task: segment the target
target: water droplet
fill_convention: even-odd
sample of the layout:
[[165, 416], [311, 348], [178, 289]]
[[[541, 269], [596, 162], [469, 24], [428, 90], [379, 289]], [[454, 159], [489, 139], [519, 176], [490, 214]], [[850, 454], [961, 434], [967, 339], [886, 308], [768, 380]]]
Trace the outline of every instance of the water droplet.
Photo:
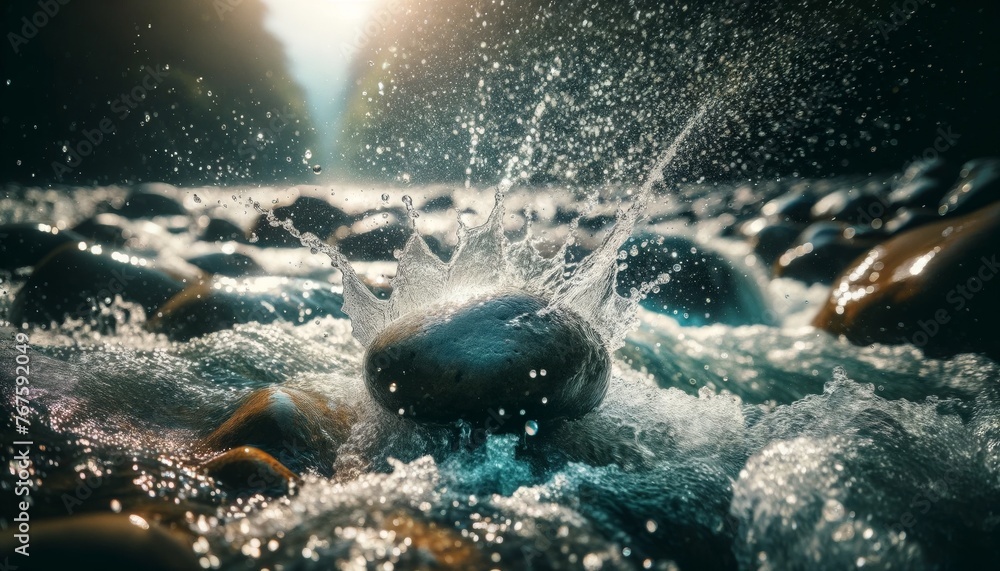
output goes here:
[[823, 516], [826, 521], [831, 522], [837, 521], [843, 518], [845, 511], [843, 505], [835, 499], [830, 498], [825, 501], [823, 508]]
[[382, 201], [387, 201], [390, 199], [390, 195], [387, 193], [383, 193], [381, 196]]
[[115, 513], [120, 513], [122, 509], [122, 506], [119, 500], [115, 499], [113, 499], [110, 503], [110, 509]]
[[547, 397], [542, 397], [541, 401], [543, 405], [544, 404], [547, 404], [548, 400]]
[[197, 203], [201, 203], [202, 201], [202, 200], [199, 196], [195, 194], [193, 197], [194, 202]]
[[312, 171], [316, 174], [320, 174], [322, 170], [322, 166], [317, 164], [312, 166]]
[[657, 523], [653, 520], [648, 520], [646, 523], [646, 528], [649, 533], [655, 533], [658, 527]]
[[545, 369], [540, 369], [539, 374], [542, 376], [546, 376], [547, 372]]
[[304, 154], [304, 158], [307, 160], [311, 159], [313, 155], [313, 153], [309, 150], [307, 149]]
[[539, 429], [537, 421], [530, 420], [525, 423], [525, 433], [529, 436], [533, 436], [537, 434]]
[[537, 377], [537, 373], [536, 370], [532, 370], [528, 373], [531, 378], [535, 378]]
[[389, 391], [393, 393], [396, 392], [397, 388], [397, 387], [396, 383], [391, 383], [389, 386]]

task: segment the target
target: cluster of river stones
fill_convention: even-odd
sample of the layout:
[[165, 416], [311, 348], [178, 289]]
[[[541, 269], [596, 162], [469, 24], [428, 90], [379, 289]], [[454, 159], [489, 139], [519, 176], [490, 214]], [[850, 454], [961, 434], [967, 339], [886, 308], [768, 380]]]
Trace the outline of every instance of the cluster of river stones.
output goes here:
[[[887, 182], [798, 182], [762, 205], [753, 199], [721, 206], [681, 208], [673, 220], [723, 217], [719, 237], [746, 241], [773, 276], [830, 285], [829, 299], [813, 318], [813, 326], [856, 343], [914, 344], [934, 358], [976, 351], [1000, 359], [1000, 338], [989, 330], [1000, 314], [995, 282], [1000, 242], [1000, 159], [982, 159], [958, 166], [940, 160], [917, 163]], [[200, 240], [219, 245], [219, 252], [190, 258], [186, 267], [161, 268], [128, 250], [135, 242], [124, 221], [143, 219], [173, 232], [177, 218], [191, 216], [174, 194], [155, 184], [136, 187], [126, 201], [60, 232], [41, 221], [0, 226], [0, 269], [22, 283], [6, 319], [17, 326], [47, 328], [70, 319], [86, 319], [116, 297], [142, 307], [148, 328], [181, 342], [243, 323], [304, 322], [323, 315], [345, 317], [337, 288], [307, 290], [296, 280], [285, 281], [286, 291], [259, 294], [214, 287], [220, 277], [251, 279], [265, 272], [254, 259], [255, 249], [301, 247], [298, 241], [262, 217], [249, 229], [217, 217], [200, 226]], [[530, 418], [541, 420], [581, 417], [600, 404], [608, 387], [612, 359], [596, 330], [570, 310], [542, 311], [546, 301], [519, 291], [504, 292], [407, 316], [388, 326], [365, 351], [364, 376], [371, 398], [387, 409], [426, 423], [485, 422], [496, 407], [527, 411]], [[239, 493], [282, 495], [305, 471], [330, 476], [337, 449], [349, 435], [356, 414], [306, 390], [277, 386], [250, 393], [221, 425], [209, 428], [193, 446], [204, 459], [202, 469], [220, 488]], [[734, 261], [685, 235], [656, 235], [654, 219], [625, 243], [617, 289], [624, 295], [635, 295], [635, 288], [668, 273], [671, 281], [646, 293], [641, 306], [673, 316], [683, 325], [767, 323], [758, 285]], [[101, 560], [176, 568], [193, 568], [196, 562], [182, 540], [154, 525], [139, 526], [114, 513], [45, 521], [36, 527], [37, 554], [59, 561]], [[406, 213], [371, 232], [356, 234], [348, 230], [357, 219], [322, 199], [305, 196], [274, 209], [274, 215], [339, 246], [351, 260], [391, 261], [410, 235]], [[443, 563], [461, 567], [477, 557], [474, 549], [457, 549], [461, 539], [411, 521], [409, 532]], [[610, 216], [581, 219], [580, 228], [599, 230], [614, 222]], [[428, 211], [452, 208], [451, 198], [441, 197], [421, 206]], [[446, 258], [450, 253], [443, 240], [428, 237], [431, 247]], [[524, 431], [522, 423], [493, 424], [491, 431]], [[301, 453], [288, 455], [284, 442], [305, 442]], [[176, 552], [167, 557], [148, 558], [145, 548]], [[529, 368], [541, 374], [530, 378], [506, 373]], [[375, 294], [385, 297], [390, 289], [373, 283]], [[573, 218], [573, 212], [560, 211], [553, 218]], [[587, 252], [570, 248], [571, 259]], [[136, 536], [126, 545], [113, 539]]]

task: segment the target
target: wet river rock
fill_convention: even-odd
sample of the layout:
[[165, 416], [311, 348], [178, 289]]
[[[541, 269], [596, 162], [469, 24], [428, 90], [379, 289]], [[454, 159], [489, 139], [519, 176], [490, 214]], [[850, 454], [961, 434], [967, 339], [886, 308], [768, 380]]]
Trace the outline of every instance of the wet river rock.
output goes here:
[[893, 344], [908, 343], [923, 349], [928, 356], [946, 356], [967, 352], [982, 352], [994, 358], [1000, 357], [1000, 340], [995, 331], [1000, 312], [999, 280], [995, 279], [1000, 269], [1000, 204], [995, 204], [962, 217], [950, 218], [900, 234], [876, 247], [847, 267], [835, 281], [830, 298], [813, 321], [814, 326], [842, 336], [857, 344], [882, 343]]
[[33, 266], [42, 260], [52, 251], [63, 245], [83, 241], [83, 237], [71, 231], [60, 231], [56, 228], [48, 225], [35, 223], [16, 223], [0, 225], [0, 270], [9, 271], [25, 267]]
[[70, 318], [87, 318], [119, 296], [126, 301], [140, 304], [148, 315], [170, 298], [183, 290], [183, 284], [167, 274], [146, 265], [146, 261], [120, 252], [106, 252], [94, 246], [81, 249], [75, 242], [58, 247], [38, 265], [15, 298], [10, 311], [10, 320], [16, 324], [30, 323], [44, 326]]
[[546, 300], [527, 294], [513, 291], [451, 305], [447, 304], [398, 319], [378, 335], [366, 352], [364, 363], [365, 384], [373, 398], [392, 413], [430, 422], [448, 422], [460, 419], [498, 431], [523, 431], [524, 421], [581, 416], [598, 406], [606, 394], [610, 376], [610, 356], [596, 332], [579, 316], [564, 308], [547, 308]]

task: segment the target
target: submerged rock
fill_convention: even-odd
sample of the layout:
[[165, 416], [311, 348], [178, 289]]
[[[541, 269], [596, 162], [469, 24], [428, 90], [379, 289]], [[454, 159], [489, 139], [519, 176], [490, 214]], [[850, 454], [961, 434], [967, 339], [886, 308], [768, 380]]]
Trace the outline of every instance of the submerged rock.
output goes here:
[[[279, 221], [290, 219], [298, 231], [311, 233], [322, 239], [329, 237], [338, 227], [351, 224], [353, 220], [349, 215], [322, 199], [306, 196], [300, 196], [291, 205], [278, 207], [272, 210], [274, 215]], [[301, 243], [281, 226], [272, 226], [263, 214], [257, 221], [251, 233], [258, 237], [257, 245], [263, 247], [300, 247]]]
[[884, 229], [887, 234], [894, 235], [907, 231], [941, 219], [936, 213], [926, 209], [915, 209], [905, 208], [896, 212], [896, 214], [885, 223]]
[[183, 289], [183, 284], [164, 273], [147, 266], [145, 260], [119, 252], [105, 253], [95, 246], [80, 250], [79, 244], [66, 244], [51, 254], [36, 268], [15, 298], [10, 311], [10, 319], [14, 324], [30, 323], [44, 326], [70, 317], [80, 319], [90, 317], [98, 307], [108, 304], [119, 296], [125, 301], [139, 303], [149, 316], [161, 305]]
[[810, 220], [812, 210], [818, 199], [811, 194], [803, 192], [792, 192], [768, 202], [763, 207], [761, 211], [767, 217], [788, 223], [804, 223]]
[[89, 242], [120, 249], [127, 248], [133, 250], [154, 250], [164, 241], [166, 230], [162, 226], [150, 221], [131, 221], [117, 214], [109, 213], [103, 213], [82, 221], [71, 230], [84, 237]]
[[412, 234], [412, 230], [397, 219], [387, 224], [380, 224], [373, 228], [363, 232], [350, 234], [337, 241], [337, 246], [343, 254], [352, 260], [361, 261], [386, 261], [395, 259], [395, 253], [403, 249], [407, 241]]
[[830, 284], [842, 269], [877, 243], [881, 237], [859, 237], [849, 238], [845, 237], [847, 226], [833, 222], [819, 222], [809, 227], [799, 238], [796, 245], [781, 255], [773, 267], [775, 276], [794, 279], [808, 283]]
[[[610, 377], [610, 357], [597, 333], [584, 320], [568, 309], [548, 306], [546, 300], [521, 292], [510, 291], [484, 298], [477, 298], [458, 304], [447, 304], [397, 319], [376, 337], [364, 356], [364, 377], [371, 396], [390, 412], [428, 421], [447, 422], [461, 419], [497, 431], [522, 431], [526, 419], [536, 420], [582, 416], [600, 404], [606, 394]], [[514, 413], [514, 421], [503, 418]]]
[[948, 190], [951, 183], [958, 169], [942, 159], [916, 161], [907, 168], [900, 178], [895, 188], [889, 196], [889, 202], [896, 208], [925, 208], [936, 209], [939, 202]]
[[150, 218], [160, 216], [186, 215], [186, 211], [182, 204], [170, 195], [176, 193], [176, 188], [171, 185], [160, 183], [144, 183], [130, 193], [123, 205], [114, 211], [119, 215], [128, 219]]
[[942, 198], [938, 211], [941, 215], [959, 215], [968, 213], [985, 206], [1000, 199], [1000, 159], [980, 159], [963, 164], [958, 183]]
[[742, 230], [743, 235], [747, 237], [749, 242], [755, 253], [765, 265], [771, 265], [786, 251], [792, 246], [802, 231], [802, 226], [786, 223], [769, 224], [765, 218], [759, 218], [743, 225]]
[[23, 267], [34, 266], [54, 250], [68, 243], [78, 243], [83, 241], [83, 237], [71, 231], [61, 231], [57, 228], [48, 225], [35, 223], [16, 223], [0, 225], [0, 270], [11, 271]]
[[252, 494], [269, 494], [278, 495], [287, 493], [292, 483], [298, 480], [298, 476], [269, 454], [257, 448], [246, 446], [230, 450], [206, 462], [203, 467], [206, 474], [213, 478], [220, 487], [236, 492]]
[[212, 218], [208, 222], [200, 238], [201, 240], [211, 242], [230, 241], [234, 241], [242, 243], [248, 243], [244, 230], [234, 223], [228, 220], [219, 218]]
[[348, 317], [342, 312], [343, 296], [327, 287], [309, 288], [301, 281], [285, 279], [276, 284], [262, 284], [251, 279], [241, 283], [258, 284], [257, 290], [264, 289], [268, 291], [238, 291], [232, 286], [241, 282], [227, 282], [225, 286], [217, 282], [198, 282], [180, 291], [162, 304], [147, 325], [151, 330], [163, 333], [175, 340], [184, 340], [231, 328], [236, 324], [249, 323], [271, 323], [279, 320], [297, 324], [330, 315], [340, 318]]
[[[80, 515], [36, 522], [32, 519], [30, 534], [30, 559], [26, 558], [16, 566], [12, 557], [8, 560], [12, 570], [23, 564], [23, 569], [142, 569], [152, 571], [179, 571], [201, 569], [184, 532], [171, 530], [160, 524], [137, 515], [100, 513]], [[12, 553], [15, 545], [8, 545], [12, 534], [8, 531], [0, 544], [4, 553]]]
[[260, 275], [265, 273], [262, 267], [252, 258], [246, 255], [237, 253], [228, 254], [224, 253], [211, 253], [191, 258], [186, 261], [208, 273], [230, 277], [241, 277], [253, 275]]
[[994, 358], [1000, 357], [1000, 339], [994, 330], [1000, 311], [996, 277], [1000, 269], [996, 246], [1000, 243], [1000, 204], [995, 204], [963, 217], [940, 221], [899, 235], [873, 249], [845, 270], [837, 279], [829, 300], [812, 322], [814, 326], [846, 337], [856, 344], [883, 343], [910, 343], [924, 349], [925, 353], [935, 356], [952, 355], [963, 352], [983, 352]]
[[337, 450], [347, 438], [356, 419], [355, 413], [345, 406], [330, 407], [326, 399], [312, 392], [284, 387], [273, 387], [256, 391], [244, 398], [234, 413], [221, 425], [200, 441], [197, 448], [203, 451], [219, 451], [248, 446], [260, 449], [295, 470], [314, 469], [326, 475], [330, 475]]
[[696, 326], [717, 323], [736, 325], [766, 322], [766, 305], [755, 281], [745, 274], [741, 274], [726, 258], [683, 236], [660, 236], [645, 234], [629, 238], [623, 246], [620, 257], [628, 266], [618, 271], [616, 288], [620, 296], [631, 297], [633, 289], [638, 289], [642, 284], [654, 282], [665, 273], [670, 279], [648, 293], [639, 303], [647, 309], [672, 316], [682, 324]]
[[836, 191], [820, 199], [813, 207], [811, 213], [814, 220], [834, 220], [851, 223], [864, 223], [884, 216], [886, 212], [886, 201], [874, 192], [858, 189]]

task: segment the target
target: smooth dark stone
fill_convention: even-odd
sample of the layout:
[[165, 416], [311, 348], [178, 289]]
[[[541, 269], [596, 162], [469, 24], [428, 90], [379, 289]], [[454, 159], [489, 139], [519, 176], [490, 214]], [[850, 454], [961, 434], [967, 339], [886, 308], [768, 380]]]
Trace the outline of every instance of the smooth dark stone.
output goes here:
[[116, 248], [124, 248], [132, 236], [132, 232], [124, 227], [124, 219], [115, 214], [104, 213], [84, 220], [77, 224], [72, 230], [83, 237], [89, 242]]
[[992, 203], [1000, 200], [1000, 159], [989, 158], [971, 161], [963, 165], [958, 182], [942, 199], [938, 209], [939, 214], [949, 216], [967, 214]]
[[423, 205], [422, 210], [425, 212], [434, 212], [447, 210], [454, 207], [454, 201], [450, 195], [443, 195], [429, 200]]
[[861, 240], [880, 241], [886, 239], [889, 235], [884, 229], [882, 225], [877, 226], [869, 224], [856, 224], [848, 227], [844, 232], [844, 237], [850, 239]]
[[247, 294], [214, 288], [210, 282], [196, 283], [183, 290], [160, 306], [156, 314], [147, 324], [151, 330], [163, 333], [172, 339], [184, 341], [207, 334], [232, 328], [235, 324], [250, 323], [270, 323], [281, 320], [298, 325], [314, 319], [330, 315], [340, 318], [347, 318], [342, 311], [343, 296], [325, 289], [310, 289], [307, 298], [295, 280], [291, 280], [281, 291]]
[[645, 308], [672, 316], [681, 324], [697, 326], [718, 323], [737, 325], [766, 322], [765, 312], [766, 306], [755, 282], [744, 274], [739, 273], [726, 258], [684, 237], [646, 234], [629, 238], [621, 249], [629, 255], [622, 261], [628, 266], [618, 272], [616, 287], [618, 294], [629, 298], [632, 288], [638, 289], [645, 283], [653, 283], [663, 274], [669, 274], [669, 282], [658, 286], [658, 290], [650, 291], [640, 303]]
[[866, 345], [874, 342], [891, 344], [908, 343], [923, 349], [928, 356], [939, 357], [971, 352], [982, 352], [994, 359], [1000, 358], [1000, 339], [995, 330], [1000, 314], [999, 284], [1000, 260], [996, 247], [1000, 242], [1000, 204], [994, 204], [965, 216], [943, 220], [900, 234], [869, 251], [841, 273], [835, 283], [830, 297], [813, 321], [813, 325], [832, 333], [845, 336], [855, 344]]
[[298, 476], [268, 453], [255, 447], [243, 446], [231, 450], [207, 461], [202, 468], [206, 474], [212, 478], [220, 488], [233, 492], [247, 494], [282, 495], [288, 493], [292, 483], [299, 480]]
[[786, 277], [809, 283], [830, 284], [840, 271], [855, 259], [879, 242], [881, 238], [869, 238], [856, 237], [849, 239], [843, 236], [847, 226], [833, 222], [818, 222], [807, 228], [799, 238], [795, 247], [791, 248], [779, 257], [774, 266], [775, 277]]
[[264, 270], [257, 262], [247, 255], [236, 253], [229, 254], [223, 253], [212, 253], [188, 259], [189, 263], [211, 274], [233, 277], [240, 277], [265, 274]]
[[394, 252], [402, 250], [412, 233], [411, 229], [400, 223], [381, 225], [364, 233], [352, 234], [337, 241], [337, 246], [344, 255], [355, 261], [387, 261], [395, 259]]
[[114, 211], [119, 215], [128, 219], [150, 218], [158, 216], [186, 215], [187, 212], [181, 203], [168, 194], [168, 189], [173, 189], [172, 186], [159, 183], [148, 183], [139, 186], [129, 194], [124, 204]]
[[[91, 316], [95, 307], [119, 296], [126, 301], [140, 304], [148, 315], [183, 289], [183, 285], [171, 277], [152, 268], [113, 259], [110, 252], [96, 254], [90, 249], [81, 251], [76, 244], [66, 244], [58, 249], [36, 268], [15, 298], [9, 315], [14, 324], [27, 323], [42, 325], [64, 321], [67, 317], [84, 318]], [[116, 254], [124, 258], [128, 254]]]
[[[341, 226], [349, 226], [352, 222], [352, 218], [340, 209], [319, 198], [300, 196], [291, 205], [274, 208], [273, 215], [280, 221], [290, 218], [298, 232], [310, 232], [321, 239], [326, 239]], [[272, 227], [263, 214], [257, 221], [252, 231], [258, 238], [256, 245], [263, 247], [302, 247], [300, 242], [280, 226]]]
[[84, 241], [83, 237], [72, 231], [60, 231], [53, 227], [36, 223], [15, 223], [11, 224], [0, 225], [0, 270], [11, 271], [16, 269], [35, 265], [60, 246], [71, 243], [78, 243]]
[[921, 179], [929, 179], [941, 181], [949, 181], [955, 178], [959, 171], [954, 164], [939, 157], [934, 159], [923, 159], [915, 161], [909, 165], [899, 178], [898, 185], [900, 187]]
[[749, 238], [749, 242], [757, 256], [761, 258], [762, 262], [769, 266], [777, 260], [780, 255], [793, 245], [801, 232], [802, 228], [785, 223], [778, 223], [765, 226]]
[[819, 200], [813, 207], [811, 213], [813, 219], [818, 221], [831, 220], [855, 224], [860, 223], [866, 224], [877, 218], [887, 217], [889, 208], [888, 201], [873, 193], [856, 189], [836, 191]]
[[311, 469], [330, 476], [338, 448], [346, 441], [357, 418], [356, 413], [343, 404], [331, 408], [326, 399], [316, 393], [284, 387], [271, 387], [258, 390], [245, 397], [228, 419], [200, 441], [197, 447], [200, 451], [222, 451], [245, 446], [259, 448], [295, 471]]
[[886, 222], [884, 228], [887, 234], [892, 235], [898, 234], [924, 225], [932, 222], [940, 220], [940, 216], [931, 210], [921, 209], [902, 209], [894, 216]]
[[951, 182], [932, 178], [918, 178], [896, 188], [889, 196], [889, 200], [895, 208], [936, 208], [949, 189]]
[[761, 211], [764, 215], [781, 221], [795, 223], [804, 223], [809, 221], [811, 216], [811, 212], [818, 199], [813, 195], [801, 192], [796, 192], [784, 195], [765, 204]]
[[231, 221], [217, 218], [214, 218], [209, 221], [202, 234], [200, 239], [204, 241], [215, 242], [219, 242], [234, 241], [242, 243], [248, 243], [244, 230]]
[[560, 417], [580, 417], [599, 405], [607, 392], [610, 376], [610, 355], [597, 334], [586, 321], [565, 308], [548, 308], [545, 300], [519, 292], [509, 292], [456, 304], [442, 305], [397, 319], [377, 336], [364, 356], [365, 383], [374, 400], [392, 413], [430, 422], [448, 422], [462, 419], [492, 431], [523, 432], [525, 420], [542, 420]]
[[138, 569], [153, 571], [193, 571], [201, 569], [189, 542], [189, 532], [170, 530], [151, 519], [132, 514], [91, 513], [61, 518], [30, 522], [30, 557], [24, 558], [12, 552], [17, 545], [9, 528], [0, 539], [1, 552], [7, 555], [8, 569], [37, 570]]
[[798, 243], [802, 244], [807, 242], [816, 244], [839, 239], [844, 238], [848, 225], [840, 222], [822, 221], [810, 225], [798, 236]]

